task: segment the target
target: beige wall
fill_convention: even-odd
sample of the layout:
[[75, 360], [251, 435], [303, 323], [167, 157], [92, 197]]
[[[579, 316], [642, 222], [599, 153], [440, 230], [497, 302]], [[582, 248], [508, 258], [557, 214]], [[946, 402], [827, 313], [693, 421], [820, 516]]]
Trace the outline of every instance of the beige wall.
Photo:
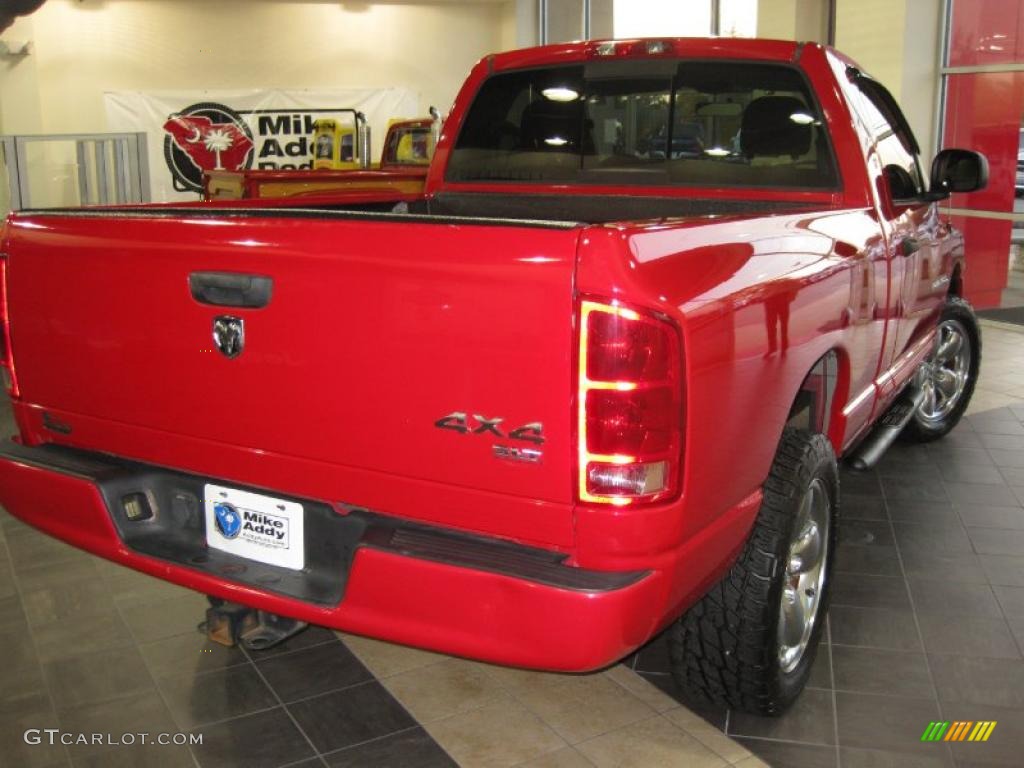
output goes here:
[[758, 36], [763, 38], [821, 42], [827, 42], [828, 23], [827, 0], [761, 0], [758, 4], [757, 31]]
[[7, 132], [82, 132], [106, 130], [102, 96], [105, 90], [144, 90], [222, 88], [309, 88], [333, 86], [403, 86], [419, 93], [422, 110], [433, 104], [446, 112], [469, 69], [480, 56], [507, 47], [514, 41], [514, 4], [501, 2], [387, 3], [244, 0], [51, 0], [39, 11], [3, 34], [4, 40], [32, 40], [34, 53], [22, 59], [0, 59], [0, 130]]
[[941, 45], [940, 0], [837, 0], [836, 47], [854, 59], [871, 75], [886, 85], [901, 105], [921, 146], [926, 168], [935, 149], [934, 129]]

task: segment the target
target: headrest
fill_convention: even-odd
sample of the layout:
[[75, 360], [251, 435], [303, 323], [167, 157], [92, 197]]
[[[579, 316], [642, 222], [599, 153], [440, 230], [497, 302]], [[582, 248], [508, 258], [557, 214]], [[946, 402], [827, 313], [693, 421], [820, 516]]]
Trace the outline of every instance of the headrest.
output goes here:
[[800, 99], [786, 96], [767, 96], [753, 100], [743, 113], [740, 137], [742, 153], [747, 156], [778, 156], [787, 155], [795, 157], [806, 154], [810, 150], [812, 131], [811, 124], [796, 122], [790, 117], [795, 114], [807, 115], [808, 109]]

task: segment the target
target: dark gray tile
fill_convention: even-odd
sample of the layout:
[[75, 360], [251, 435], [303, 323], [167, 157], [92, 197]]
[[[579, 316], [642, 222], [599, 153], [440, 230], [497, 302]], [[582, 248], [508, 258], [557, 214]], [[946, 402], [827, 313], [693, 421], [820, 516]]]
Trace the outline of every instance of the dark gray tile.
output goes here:
[[894, 521], [915, 523], [931, 525], [957, 525], [960, 521], [955, 509], [950, 502], [936, 502], [903, 500], [905, 501], [887, 501], [887, 507], [890, 518]]
[[[246, 716], [225, 722], [201, 727], [194, 731], [203, 735], [203, 744], [192, 747], [201, 768], [273, 768], [314, 756], [315, 752], [284, 710], [279, 708]], [[330, 717], [330, 713], [325, 713], [325, 717]]]
[[842, 768], [952, 768], [953, 762], [947, 747], [942, 743], [932, 745], [930, 750], [921, 749], [918, 753], [912, 753], [888, 750], [865, 749], [845, 747], [840, 748], [840, 757]]
[[954, 446], [946, 445], [943, 440], [929, 446], [929, 453], [935, 462], [946, 464], [957, 463], [962, 465], [979, 466], [991, 466], [995, 464], [987, 449], [981, 446]]
[[416, 766], [416, 768], [456, 768], [457, 764], [420, 726], [334, 753], [325, 757], [329, 768], [402, 768], [406, 766]]
[[956, 505], [968, 506], [975, 504], [994, 506], [1010, 506], [1017, 505], [1019, 501], [1010, 488], [1004, 485], [986, 485], [970, 483], [963, 483], [945, 482], [945, 488], [950, 500]]
[[49, 689], [59, 712], [90, 704], [98, 704], [153, 690], [152, 679], [135, 647], [126, 647], [44, 663], [43, 667]]
[[976, 721], [980, 719], [997, 722], [987, 742], [966, 742], [949, 744], [958, 768], [1020, 768], [1024, 751], [1024, 710], [996, 707], [989, 704], [984, 706], [982, 714], [974, 715], [975, 707], [943, 705], [951, 711], [944, 715], [945, 719], [966, 720]]
[[917, 629], [912, 615], [909, 612], [833, 605], [830, 609], [829, 618], [832, 643], [854, 646], [865, 646], [907, 651], [920, 651], [921, 647]]
[[889, 694], [897, 691], [901, 695], [926, 698], [934, 696], [925, 656], [918, 653], [836, 645], [832, 649], [836, 690], [870, 693]]
[[842, 497], [844, 501], [850, 496], [878, 497], [881, 489], [877, 471], [858, 472], [841, 468], [840, 475], [840, 482]]
[[833, 704], [833, 692], [826, 690], [807, 688], [790, 708], [778, 717], [762, 717], [736, 712], [731, 713], [728, 728], [729, 735], [746, 736], [779, 740], [828, 745], [835, 744]]
[[640, 672], [670, 673], [671, 669], [667, 638], [667, 633], [663, 632], [637, 651], [634, 669]]
[[55, 729], [59, 727], [59, 721], [54, 713], [48, 697], [43, 691], [0, 703], [0, 757], [3, 765], [13, 768], [48, 768], [55, 765], [67, 765], [68, 758], [63, 746], [57, 741], [52, 742], [43, 729]]
[[1024, 587], [1006, 586], [994, 586], [993, 590], [1000, 605], [1003, 610], [1005, 616], [1024, 617]]
[[0, 632], [16, 631], [23, 633], [27, 633], [28, 625], [21, 606], [20, 599], [16, 596], [10, 596], [6, 597], [0, 597]]
[[180, 635], [139, 645], [139, 650], [152, 673], [157, 677], [175, 674], [182, 676], [189, 676], [249, 663], [248, 659], [239, 647], [228, 648], [220, 644], [209, 641], [206, 636], [197, 633]]
[[122, 745], [98, 753], [76, 754], [72, 757], [74, 768], [195, 768], [195, 763], [187, 746], [149, 744], [143, 745], [133, 745], [128, 746]]
[[342, 643], [338, 642], [318, 646], [257, 662], [258, 668], [271, 687], [285, 703], [366, 682], [374, 678], [366, 668]]
[[982, 445], [990, 450], [1003, 451], [1024, 451], [1024, 436], [1016, 435], [1004, 435], [982, 434], [980, 437]]
[[902, 477], [882, 478], [883, 491], [887, 502], [894, 501], [916, 501], [950, 502], [950, 498], [942, 483], [924, 479], [913, 482], [907, 482]]
[[949, 525], [908, 523], [902, 522], [893, 522], [897, 543], [901, 549], [927, 549], [946, 552], [972, 552], [971, 542], [964, 527], [958, 523]]
[[908, 579], [909, 584], [914, 600], [915, 611], [921, 612], [943, 614], [961, 619], [977, 616], [999, 618], [1003, 614], [989, 585], [919, 579]]
[[978, 555], [979, 562], [988, 580], [994, 585], [1015, 586], [1024, 587], [1024, 557], [1020, 556]]
[[[991, 705], [1024, 710], [1024, 660], [997, 659], [942, 655], [929, 655], [930, 665], [940, 700], [947, 702], [957, 702], [984, 707]], [[983, 713], [960, 719], [978, 719]]]
[[205, 611], [209, 606], [205, 596], [192, 592], [167, 600], [122, 608], [121, 612], [124, 619], [137, 642], [142, 643], [188, 633], [195, 632], [198, 624], [205, 620]]
[[924, 483], [940, 484], [942, 477], [938, 465], [931, 456], [924, 452], [921, 457], [925, 460], [913, 462], [891, 462], [879, 468], [879, 474], [884, 480], [886, 488], [892, 487], [895, 481], [904, 482], [916, 485]]
[[918, 612], [918, 618], [926, 651], [933, 654], [953, 654], [983, 657], [1008, 658], [1020, 658], [1020, 653], [1009, 627], [1003, 618], [994, 618], [972, 617], [966, 621], [951, 621], [949, 615]]
[[74, 584], [84, 580], [93, 580], [97, 578], [97, 573], [95, 564], [90, 557], [84, 556], [80, 559], [76, 559], [55, 565], [38, 564], [28, 565], [18, 568], [16, 576], [22, 592], [46, 586]]
[[811, 671], [806, 684], [811, 687], [827, 689], [832, 689], [831, 651], [830, 645], [824, 640], [818, 645], [813, 663], [812, 664]]
[[940, 441], [933, 442], [926, 447], [930, 455], [939, 455], [944, 451], [955, 453], [964, 449], [975, 449], [984, 447], [981, 436], [973, 431], [968, 422], [964, 424], [963, 428], [957, 429], [948, 434]]
[[199, 675], [162, 677], [158, 680], [158, 684], [177, 723], [183, 728], [189, 729], [199, 725], [232, 718], [277, 706], [278, 702], [252, 665], [246, 664]]
[[948, 461], [939, 462], [940, 470], [944, 481], [954, 483], [1002, 485], [1006, 484], [998, 469], [993, 465], [968, 464], [958, 460]]
[[854, 574], [836, 573], [833, 580], [832, 604], [869, 608], [881, 608], [899, 610], [908, 609], [910, 605], [905, 583], [903, 578]]
[[115, 612], [85, 615], [72, 621], [58, 620], [35, 626], [33, 632], [40, 658], [43, 662], [53, 660], [118, 648], [125, 648], [133, 645], [133, 640], [119, 614]]
[[38, 661], [31, 638], [27, 632], [15, 630], [0, 633], [0, 646], [3, 650], [3, 661], [0, 665], [0, 704], [25, 697], [46, 690], [41, 667]]
[[881, 495], [880, 491], [870, 495], [848, 493], [843, 482], [840, 500], [840, 513], [843, 520], [884, 520], [888, 519], [884, 500]]
[[938, 703], [933, 699], [844, 692], [836, 692], [839, 736], [839, 743], [843, 747], [904, 751], [912, 753], [928, 754], [931, 744], [915, 745], [928, 722], [939, 718]]
[[927, 547], [915, 546], [899, 549], [906, 576], [943, 581], [956, 581], [981, 584], [988, 583], [989, 579], [981, 565], [978, 555], [971, 551], [950, 552]]
[[109, 569], [115, 564], [102, 564], [101, 571], [103, 581], [110, 593], [112, 599], [122, 610], [156, 603], [173, 598], [177, 598], [194, 593], [180, 586], [129, 569], [116, 566], [117, 570]]
[[858, 546], [877, 546], [881, 547], [894, 545], [892, 530], [888, 520], [845, 520], [838, 533], [838, 539], [840, 543]]
[[965, 526], [973, 527], [1011, 529], [1024, 529], [1024, 509], [1019, 506], [1001, 507], [992, 507], [980, 505], [975, 505], [961, 508], [958, 512], [962, 522]]
[[768, 765], [789, 768], [835, 768], [837, 761], [835, 746], [817, 746], [742, 737], [733, 738]]
[[968, 528], [968, 534], [976, 552], [980, 554], [1024, 556], [1024, 531], [987, 528]]
[[[987, 412], [984, 414], [969, 416], [969, 423], [974, 427], [974, 431], [979, 434], [1008, 435], [1024, 436], [1024, 427], [1012, 416], [1007, 418], [1005, 414]], [[1020, 383], [1024, 386], [1024, 380]]]
[[[178, 730], [170, 713], [157, 692], [153, 690], [102, 703], [92, 703], [64, 711], [60, 716], [61, 727], [64, 731], [75, 734], [108, 734], [113, 738], [118, 738], [123, 734], [149, 733], [155, 739], [158, 734], [165, 733], [172, 734]], [[68, 750], [74, 762], [83, 756], [111, 751], [110, 745], [86, 743], [71, 745]]]
[[1007, 617], [1007, 622], [1020, 650], [1021, 650], [1024, 655], [1024, 617]]
[[113, 613], [117, 610], [107, 588], [100, 578], [89, 581], [81, 581], [58, 585], [40, 586], [22, 590], [21, 597], [27, 620], [34, 626], [61, 621], [74, 621], [82, 617]]
[[1013, 486], [1024, 486], [1024, 468], [1020, 467], [1000, 467], [999, 470], [1001, 475], [1007, 484]]
[[327, 643], [340, 643], [340, 640], [333, 630], [327, 628], [315, 626], [310, 626], [295, 635], [280, 643], [269, 648], [258, 650], [245, 649], [245, 653], [255, 661], [265, 660], [273, 657]]
[[326, 753], [389, 735], [413, 727], [416, 723], [406, 710], [377, 682], [369, 682], [349, 688], [291, 704], [288, 708], [302, 729], [321, 753]]
[[92, 556], [61, 541], [29, 527], [9, 529], [4, 532], [11, 561], [20, 578], [22, 569], [48, 568], [55, 571], [59, 571], [76, 563], [90, 563]]
[[665, 693], [678, 701], [693, 713], [697, 715], [711, 725], [719, 730], [724, 731], [729, 713], [727, 709], [719, 705], [711, 703], [705, 700], [696, 700], [688, 698], [675, 684], [671, 676], [664, 673], [647, 673], [639, 672], [640, 676]]
[[987, 452], [995, 464], [1000, 467], [1013, 468], [1024, 468], [1024, 450], [1013, 450], [991, 449]]
[[889, 576], [901, 576], [900, 560], [895, 546], [891, 545], [879, 545], [859, 546], [847, 543], [839, 543], [836, 550], [835, 571], [840, 572]]

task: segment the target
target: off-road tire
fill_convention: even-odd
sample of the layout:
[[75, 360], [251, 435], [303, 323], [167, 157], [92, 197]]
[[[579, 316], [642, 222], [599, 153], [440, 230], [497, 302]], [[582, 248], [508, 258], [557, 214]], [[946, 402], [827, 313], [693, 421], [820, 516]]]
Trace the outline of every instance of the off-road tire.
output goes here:
[[[770, 473], [763, 487], [764, 497], [753, 528], [740, 556], [725, 577], [669, 629], [670, 660], [675, 683], [688, 698], [754, 714], [775, 715], [785, 710], [801, 692], [810, 674], [827, 613], [835, 551], [839, 489], [837, 465], [833, 449], [825, 436], [787, 427], [783, 434]], [[824, 582], [817, 617], [805, 652], [793, 670], [784, 673], [779, 657], [778, 630], [786, 562], [795, 519], [803, 498], [815, 477], [821, 479], [830, 501], [831, 517], [828, 527]]]
[[974, 391], [980, 369], [981, 355], [981, 334], [977, 319], [973, 309], [969, 303], [963, 299], [952, 296], [948, 298], [939, 320], [939, 325], [948, 320], [956, 320], [961, 324], [968, 334], [971, 344], [971, 357], [968, 378], [956, 405], [950, 413], [939, 422], [928, 422], [922, 418], [920, 412], [915, 413], [901, 434], [901, 438], [911, 442], [929, 442], [945, 436], [957, 425], [967, 409]]

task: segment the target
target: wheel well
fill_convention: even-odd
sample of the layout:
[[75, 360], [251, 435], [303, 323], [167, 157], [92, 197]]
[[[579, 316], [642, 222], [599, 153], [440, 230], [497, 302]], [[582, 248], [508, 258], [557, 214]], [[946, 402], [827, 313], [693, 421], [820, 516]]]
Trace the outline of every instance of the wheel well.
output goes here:
[[963, 296], [962, 266], [958, 261], [954, 267], [951, 277], [949, 289], [949, 295], [962, 298]]
[[787, 417], [786, 426], [829, 435], [835, 392], [839, 374], [839, 359], [835, 350], [830, 350], [816, 362], [801, 384]]

